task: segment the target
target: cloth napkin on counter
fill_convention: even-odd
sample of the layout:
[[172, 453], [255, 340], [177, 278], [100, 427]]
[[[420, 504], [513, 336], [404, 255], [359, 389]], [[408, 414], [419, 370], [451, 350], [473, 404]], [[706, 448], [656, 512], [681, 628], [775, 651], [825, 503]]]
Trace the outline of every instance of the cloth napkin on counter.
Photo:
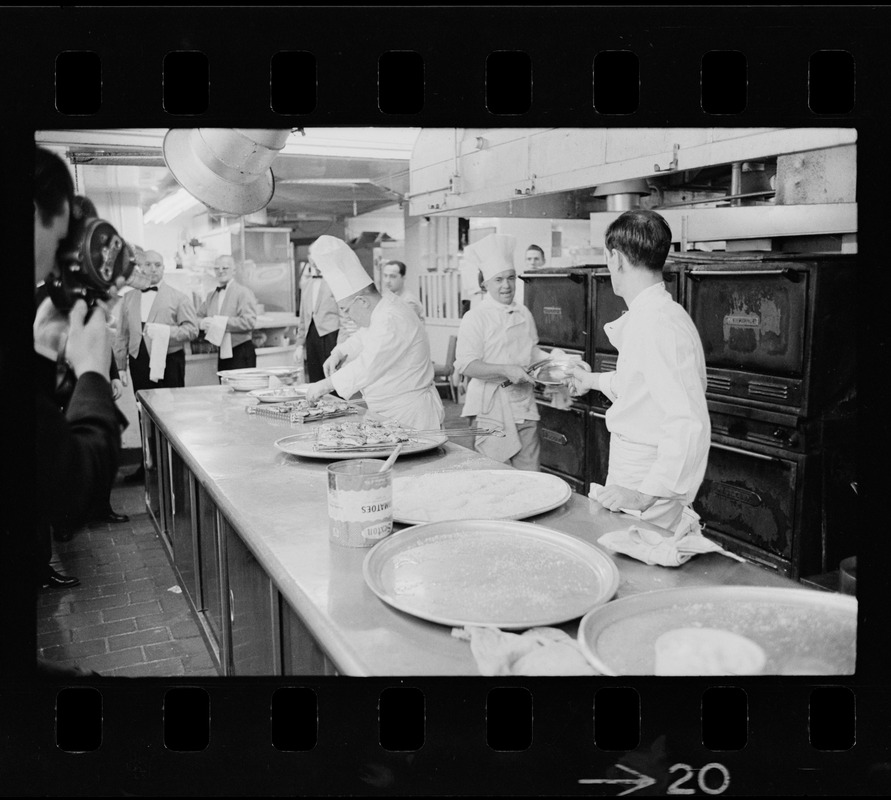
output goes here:
[[232, 353], [231, 334], [226, 332], [226, 328], [228, 317], [223, 315], [216, 315], [211, 318], [210, 324], [205, 334], [205, 339], [212, 344], [220, 348], [219, 359], [228, 359], [232, 358]]
[[157, 382], [163, 379], [166, 367], [166, 359], [170, 335], [170, 327], [164, 324], [148, 323], [145, 327], [145, 335], [148, 340], [147, 345], [150, 355], [150, 380]]
[[[677, 567], [691, 559], [696, 554], [711, 552], [716, 552], [745, 563], [744, 559], [726, 550], [702, 535], [698, 516], [691, 509], [685, 509], [680, 523], [673, 535], [665, 536], [658, 532], [634, 526], [627, 529], [610, 532], [600, 537], [597, 542], [612, 552], [618, 552], [648, 564], [670, 567]], [[592, 482], [588, 496], [596, 500], [598, 493], [605, 487]], [[641, 518], [641, 510], [621, 509], [624, 513]]]
[[480, 673], [487, 676], [518, 675], [594, 675], [599, 674], [587, 661], [576, 641], [562, 630], [548, 627], [531, 628], [520, 634], [506, 632], [494, 627], [467, 626], [452, 629], [452, 636], [469, 642]]
[[480, 437], [474, 445], [477, 451], [497, 461], [506, 462], [520, 450], [521, 444], [507, 392], [494, 382], [485, 382], [480, 406], [486, 410], [477, 415], [476, 426], [502, 429], [505, 437], [488, 436]]

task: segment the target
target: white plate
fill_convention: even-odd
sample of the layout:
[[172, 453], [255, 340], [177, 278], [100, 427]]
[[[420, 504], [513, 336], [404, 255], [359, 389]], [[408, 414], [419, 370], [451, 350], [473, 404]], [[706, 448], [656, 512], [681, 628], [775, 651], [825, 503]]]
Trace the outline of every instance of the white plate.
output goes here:
[[[335, 460], [388, 457], [397, 445], [389, 444], [372, 450], [340, 451], [335, 452], [314, 450], [316, 432], [298, 434], [282, 438], [275, 442], [275, 447], [288, 454], [303, 457], [326, 460]], [[401, 451], [400, 456], [427, 451], [440, 446], [448, 439], [444, 436], [419, 436], [417, 442], [405, 445]]]
[[284, 386], [277, 389], [263, 389], [250, 391], [249, 396], [256, 398], [262, 403], [281, 403], [305, 398], [305, 391], [301, 391], [301, 387]]
[[513, 521], [467, 520], [426, 524], [405, 529], [386, 538], [372, 548], [363, 562], [363, 574], [370, 589], [384, 602], [401, 611], [426, 620], [449, 626], [475, 625], [519, 629], [558, 624], [580, 617], [611, 598], [619, 585], [619, 573], [611, 558], [591, 543], [539, 525]]
[[603, 675], [655, 675], [655, 639], [670, 630], [687, 627], [702, 627], [726, 630], [751, 640], [764, 650], [767, 658], [762, 674], [854, 674], [857, 619], [857, 601], [852, 597], [809, 589], [742, 586], [714, 586], [650, 591], [616, 600], [587, 614], [579, 625], [578, 642], [588, 661]]
[[572, 495], [572, 489], [562, 478], [545, 473], [505, 469], [501, 470], [461, 470], [433, 472], [417, 476], [396, 478], [393, 483], [394, 521], [412, 525], [451, 520], [484, 519], [519, 520], [549, 511], [566, 503]]

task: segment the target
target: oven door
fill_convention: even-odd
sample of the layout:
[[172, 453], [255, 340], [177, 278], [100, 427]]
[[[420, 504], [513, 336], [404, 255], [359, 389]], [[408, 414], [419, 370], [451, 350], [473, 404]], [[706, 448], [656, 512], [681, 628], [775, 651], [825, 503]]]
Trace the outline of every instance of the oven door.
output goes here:
[[555, 272], [527, 273], [519, 277], [524, 281], [524, 303], [530, 311], [535, 322], [540, 343], [549, 346], [586, 352], [589, 318], [591, 272]]
[[746, 449], [712, 441], [705, 476], [694, 506], [700, 515], [707, 534], [729, 549], [787, 574], [795, 573], [794, 561], [798, 557], [797, 526], [801, 489], [803, 485], [802, 463], [803, 457], [790, 453], [770, 455], [753, 449]]
[[538, 403], [538, 409], [540, 416], [539, 431], [541, 451], [540, 462], [543, 469], [557, 474], [569, 480], [575, 490], [583, 493], [587, 492], [587, 478], [585, 448], [587, 432], [587, 410], [581, 407], [573, 406], [568, 409], [558, 409], [546, 404]]

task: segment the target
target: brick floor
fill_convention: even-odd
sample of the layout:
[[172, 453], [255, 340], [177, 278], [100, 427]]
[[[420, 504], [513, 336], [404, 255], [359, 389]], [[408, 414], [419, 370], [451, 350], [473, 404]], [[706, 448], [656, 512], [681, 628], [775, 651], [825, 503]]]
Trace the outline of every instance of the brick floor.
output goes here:
[[37, 605], [37, 643], [40, 656], [61, 664], [95, 670], [104, 676], [137, 677], [214, 676], [218, 674], [204, 640], [183, 595], [168, 591], [178, 584], [164, 548], [144, 507], [144, 487], [124, 484], [119, 477], [111, 496], [113, 509], [130, 517], [130, 522], [114, 525], [105, 523], [91, 524], [76, 533], [70, 542], [54, 542], [53, 566], [61, 573], [79, 577], [80, 585], [66, 590], [40, 590]]

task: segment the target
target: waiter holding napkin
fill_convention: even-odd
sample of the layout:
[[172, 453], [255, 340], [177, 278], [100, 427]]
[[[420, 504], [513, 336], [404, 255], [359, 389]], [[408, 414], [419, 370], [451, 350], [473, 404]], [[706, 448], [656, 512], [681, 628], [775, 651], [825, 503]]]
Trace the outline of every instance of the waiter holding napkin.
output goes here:
[[414, 310], [395, 295], [381, 296], [353, 250], [342, 240], [325, 234], [310, 246], [309, 257], [327, 283], [341, 311], [357, 324], [358, 331], [348, 339], [338, 344], [323, 365], [326, 378], [307, 386], [306, 398], [311, 402], [334, 390], [346, 400], [360, 392], [372, 412], [395, 420], [407, 428], [420, 429], [441, 428], [444, 417], [442, 403], [433, 382], [434, 372], [426, 329]]
[[538, 423], [540, 418], [533, 393], [533, 380], [526, 371], [534, 363], [548, 358], [548, 353], [538, 348], [538, 334], [532, 315], [526, 307], [514, 302], [517, 277], [513, 262], [516, 237], [500, 234], [492, 234], [464, 248], [464, 257], [469, 265], [474, 265], [481, 271], [486, 294], [479, 304], [463, 316], [458, 334], [455, 369], [470, 378], [462, 416], [476, 418], [476, 424], [501, 428], [506, 437], [479, 437], [475, 444], [476, 450], [496, 460], [524, 470], [538, 471], [540, 450]]
[[235, 261], [232, 256], [222, 255], [217, 258], [214, 265], [214, 272], [219, 285], [208, 294], [198, 310], [199, 324], [207, 341], [219, 347], [218, 371], [256, 367], [256, 354], [251, 335], [257, 322], [257, 304], [255, 296], [251, 289], [234, 281]]

